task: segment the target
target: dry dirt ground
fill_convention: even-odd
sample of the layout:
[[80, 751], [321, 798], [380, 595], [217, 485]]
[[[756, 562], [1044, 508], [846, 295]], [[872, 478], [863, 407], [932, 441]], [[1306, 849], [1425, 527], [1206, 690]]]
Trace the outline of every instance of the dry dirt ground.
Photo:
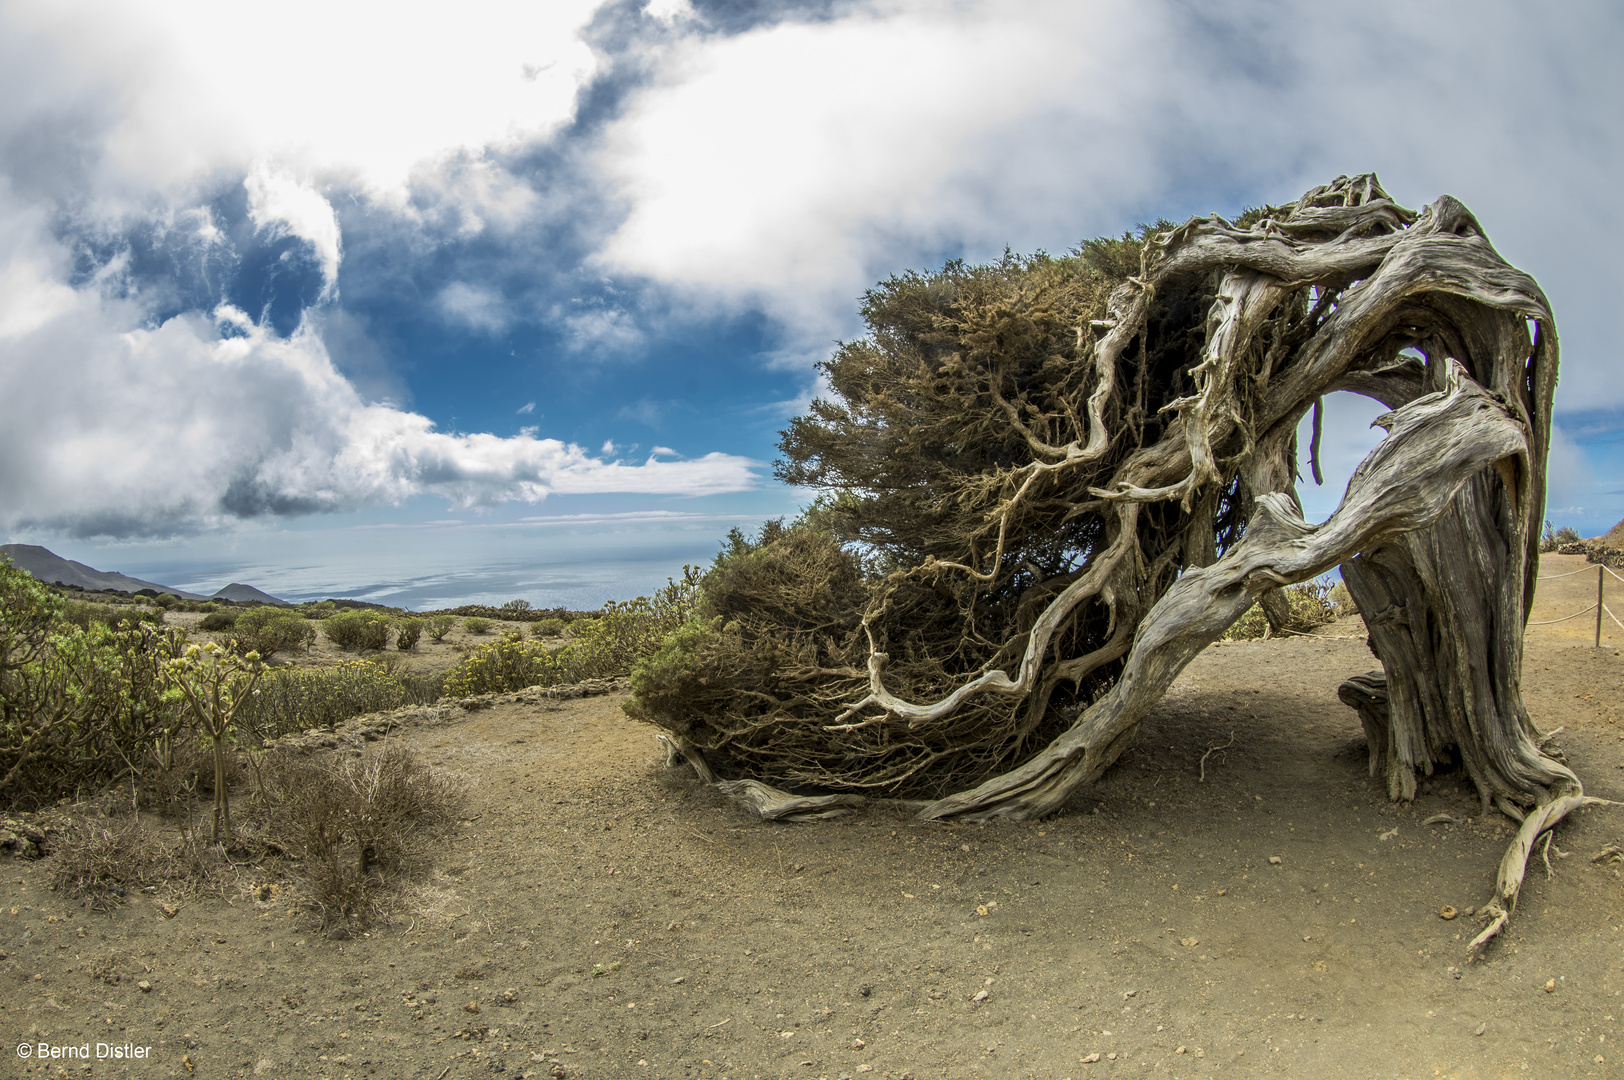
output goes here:
[[[691, 1078], [1254, 1077], [1624, 1077], [1624, 884], [1618, 867], [1590, 859], [1624, 834], [1624, 807], [1588, 807], [1558, 827], [1549, 877], [1537, 855], [1509, 934], [1476, 963], [1463, 950], [1510, 831], [1455, 775], [1434, 777], [1412, 805], [1392, 805], [1369, 775], [1359, 722], [1334, 696], [1340, 679], [1376, 666], [1349, 620], [1318, 637], [1223, 645], [1204, 652], [1142, 727], [1138, 745], [1098, 784], [1047, 821], [989, 826], [922, 824], [880, 809], [821, 824], [760, 824], [663, 763], [649, 730], [624, 719], [616, 695], [556, 704], [506, 704], [399, 735], [473, 784], [469, 811], [397, 923], [345, 942], [321, 937], [278, 896], [192, 901], [170, 919], [145, 900], [101, 916], [47, 889], [48, 861], [0, 863], [0, 1026], [13, 1045], [151, 1047], [138, 1061], [5, 1059], [11, 1075]], [[1624, 800], [1624, 632], [1614, 626], [1596, 651], [1588, 618], [1532, 629], [1525, 668], [1527, 702], [1595, 795]], [[1595, 577], [1577, 557], [1548, 556], [1535, 620], [1563, 616], [1594, 601]], [[1444, 812], [1464, 824], [1424, 824]]]

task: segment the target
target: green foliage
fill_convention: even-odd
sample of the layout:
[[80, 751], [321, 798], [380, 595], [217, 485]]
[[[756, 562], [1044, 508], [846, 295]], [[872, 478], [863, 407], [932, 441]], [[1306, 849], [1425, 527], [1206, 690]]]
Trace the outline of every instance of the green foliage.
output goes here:
[[67, 600], [63, 605], [63, 621], [86, 631], [98, 624], [110, 628], [142, 623], [157, 625], [163, 623], [163, 613], [142, 607], [100, 604], [82, 600]]
[[236, 616], [232, 646], [239, 653], [257, 652], [262, 658], [268, 660], [276, 653], [307, 649], [316, 639], [316, 629], [296, 610], [262, 604]]
[[562, 637], [565, 633], [568, 625], [564, 620], [556, 618], [546, 618], [531, 624], [530, 631], [531, 637], [539, 639]]
[[[1330, 622], [1339, 614], [1346, 613], [1339, 610], [1333, 598], [1336, 588], [1347, 589], [1339, 583], [1335, 586], [1325, 580], [1283, 587], [1280, 591], [1287, 600], [1290, 614], [1289, 630], [1303, 634]], [[1253, 604], [1222, 636], [1221, 640], [1254, 640], [1263, 638], [1268, 630], [1267, 619], [1260, 604]]]
[[561, 665], [554, 655], [538, 642], [523, 640], [517, 633], [510, 633], [478, 648], [459, 664], [446, 678], [445, 693], [452, 697], [464, 697], [478, 694], [507, 692], [535, 685], [552, 685], [560, 682]]
[[198, 629], [205, 631], [212, 632], [232, 629], [237, 624], [238, 614], [233, 611], [221, 611], [217, 610], [207, 614], [198, 622]]
[[522, 618], [531, 611], [531, 605], [529, 601], [522, 599], [514, 599], [503, 604], [500, 609], [509, 617]]
[[61, 797], [98, 791], [118, 779], [151, 767], [154, 755], [179, 723], [174, 708], [163, 697], [160, 675], [165, 661], [177, 654], [181, 640], [177, 632], [131, 622], [115, 630], [96, 620], [81, 628], [65, 621], [63, 601], [29, 575], [0, 559], [0, 804], [23, 809], [45, 805]]
[[455, 615], [447, 614], [437, 614], [430, 617], [427, 621], [427, 631], [432, 641], [436, 643], [442, 643], [451, 630], [457, 625], [458, 620]]
[[411, 618], [403, 618], [396, 623], [396, 648], [402, 652], [410, 651], [416, 647], [423, 631], [423, 625], [422, 620]]
[[389, 670], [385, 665], [365, 660], [355, 660], [328, 667], [281, 667], [267, 670], [238, 714], [239, 725], [261, 741], [312, 729], [331, 728], [356, 716], [389, 710], [408, 705], [432, 703], [440, 697], [442, 677]]
[[168, 660], [162, 669], [165, 697], [186, 712], [197, 730], [211, 741], [214, 763], [214, 805], [211, 839], [216, 844], [231, 835], [225, 742], [239, 707], [248, 697], [262, 670], [259, 654], [251, 651], [241, 656], [231, 655], [213, 643], [188, 646], [180, 656]]
[[699, 570], [688, 566], [681, 581], [669, 580], [667, 586], [652, 596], [607, 605], [596, 618], [573, 621], [571, 644], [554, 654], [539, 641], [526, 641], [514, 632], [476, 650], [446, 677], [445, 693], [455, 697], [484, 693], [509, 692], [532, 686], [546, 686], [628, 674], [639, 660], [655, 651], [668, 633], [685, 624], [693, 615], [698, 597]]
[[1575, 529], [1565, 526], [1561, 530], [1556, 529], [1548, 519], [1545, 523], [1539, 546], [1540, 553], [1553, 553], [1566, 544], [1578, 542], [1581, 538]]
[[[673, 631], [631, 672], [631, 696], [624, 707], [630, 716], [655, 722], [720, 760], [736, 764], [752, 776], [757, 764], [797, 741], [801, 722], [784, 708], [806, 699], [826, 673], [850, 669], [854, 686], [861, 682], [857, 667], [866, 642], [858, 632], [864, 585], [859, 560], [827, 533], [800, 522], [790, 528], [769, 521], [754, 541], [736, 532], [700, 583], [695, 617]], [[717, 721], [717, 717], [737, 717], [737, 724]], [[815, 759], [807, 762], [807, 769], [821, 768]]]
[[352, 610], [338, 613], [327, 618], [323, 625], [323, 631], [328, 638], [343, 651], [352, 652], [383, 649], [387, 643], [389, 628], [389, 619], [378, 613]]
[[464, 627], [469, 634], [480, 636], [489, 634], [493, 626], [492, 620], [482, 617], [475, 616], [467, 618], [464, 622]]

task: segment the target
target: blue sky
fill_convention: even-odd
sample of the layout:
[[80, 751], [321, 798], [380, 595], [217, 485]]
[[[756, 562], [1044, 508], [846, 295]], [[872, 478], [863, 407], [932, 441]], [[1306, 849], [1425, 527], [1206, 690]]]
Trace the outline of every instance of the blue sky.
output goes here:
[[[1413, 208], [1449, 192], [1473, 207], [1504, 256], [1535, 275], [1551, 296], [1564, 343], [1549, 517], [1592, 535], [1624, 518], [1624, 393], [1612, 316], [1621, 289], [1620, 124], [1624, 15], [1611, 3], [1367, 3], [1356, 10], [1265, 2], [468, 2], [454, 6], [290, 1], [270, 9], [187, 0], [0, 2], [0, 537], [188, 588], [245, 580], [292, 598], [349, 594], [417, 607], [514, 596], [584, 608], [644, 590], [713, 551], [728, 528], [794, 512], [806, 498], [771, 479], [778, 429], [819, 392], [815, 363], [858, 332], [857, 298], [886, 274], [1014, 250], [1057, 250], [1146, 221], [1284, 201], [1339, 174], [1371, 170]], [[1309, 515], [1323, 519], [1374, 436], [1367, 402], [1331, 400], [1325, 489], [1303, 489]]]

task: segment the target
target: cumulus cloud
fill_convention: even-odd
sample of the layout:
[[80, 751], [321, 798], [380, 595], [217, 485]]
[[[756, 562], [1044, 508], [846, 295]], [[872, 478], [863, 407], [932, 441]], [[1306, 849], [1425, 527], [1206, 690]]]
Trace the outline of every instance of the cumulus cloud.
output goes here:
[[0, 198], [0, 221], [7, 222], [0, 268], [0, 387], [7, 417], [0, 434], [0, 528], [92, 535], [152, 535], [208, 527], [262, 515], [332, 512], [436, 494], [456, 508], [479, 508], [511, 501], [538, 502], [553, 494], [649, 492], [694, 495], [743, 490], [755, 486], [754, 461], [716, 452], [688, 460], [610, 461], [556, 438], [441, 433], [428, 418], [385, 404], [368, 404], [335, 367], [318, 334], [308, 325], [285, 339], [226, 306], [207, 317], [191, 312], [150, 327], [139, 303], [61, 284], [70, 254], [41, 231], [18, 228], [32, 215]]
[[[197, 0], [133, 3], [122, 0], [63, 0], [54, 3], [6, 5], [5, 34], [30, 50], [59, 54], [57, 92], [119, 98], [122, 105], [103, 146], [109, 165], [123, 175], [160, 188], [186, 184], [200, 174], [267, 156], [283, 164], [348, 171], [369, 190], [404, 202], [412, 168], [459, 148], [500, 145], [545, 134], [570, 120], [580, 85], [597, 63], [579, 34], [600, 0], [559, 0], [544, 4], [505, 0], [471, 0], [458, 6], [454, 19], [439, 5], [415, 1], [394, 4], [383, 17], [376, 5], [352, 0], [285, 0], [271, 17], [257, 7]], [[537, 73], [526, 80], [525, 64]]]
[[[312, 185], [285, 172], [274, 170], [264, 161], [257, 161], [251, 168], [244, 185], [248, 195], [248, 214], [256, 228], [273, 236], [291, 235], [303, 240], [313, 248], [322, 268], [325, 295], [329, 294], [336, 283], [341, 256], [341, 239], [338, 221], [329, 202]], [[212, 235], [207, 229], [199, 229], [203, 239], [212, 239]]]
[[[1135, 0], [1065, 3], [1049, 0], [891, 1], [851, 7], [842, 17], [761, 26], [736, 35], [684, 34], [654, 53], [650, 77], [605, 134], [599, 165], [629, 212], [601, 253], [602, 264], [726, 308], [759, 304], [787, 322], [800, 341], [826, 342], [833, 326], [850, 333], [854, 297], [879, 276], [948, 256], [995, 257], [1004, 247], [1053, 249], [1163, 213], [1181, 217], [1288, 199], [1341, 173], [1376, 169], [1397, 197], [1414, 205], [1453, 193], [1477, 210], [1508, 257], [1536, 274], [1554, 295], [1585, 298], [1560, 310], [1605, 309], [1624, 281], [1602, 246], [1574, 245], [1565, 219], [1613, 236], [1624, 230], [1624, 217], [1607, 184], [1624, 169], [1624, 147], [1606, 104], [1624, 96], [1624, 70], [1613, 58], [1624, 42], [1624, 19], [1604, 5], [1580, 4], [1554, 12], [1515, 4], [1440, 4], [1419, 9], [1389, 0], [1347, 10], [1246, 0], [1218, 6]], [[1563, 402], [1624, 406], [1624, 385], [1582, 350], [1606, 347], [1611, 327], [1588, 317], [1565, 326], [1571, 361], [1561, 389]]]

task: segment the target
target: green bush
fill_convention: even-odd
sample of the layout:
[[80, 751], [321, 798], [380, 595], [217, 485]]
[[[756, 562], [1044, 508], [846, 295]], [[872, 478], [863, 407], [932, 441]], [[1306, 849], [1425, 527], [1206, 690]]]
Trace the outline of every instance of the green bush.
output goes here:
[[437, 614], [430, 617], [427, 621], [427, 632], [434, 643], [441, 643], [447, 635], [457, 624], [458, 620], [456, 616], [448, 614]]
[[562, 637], [565, 633], [568, 625], [564, 620], [556, 618], [546, 618], [531, 624], [530, 636], [537, 639]]
[[143, 623], [154, 625], [162, 624], [163, 619], [162, 612], [134, 606], [99, 604], [87, 601], [69, 600], [63, 604], [63, 621], [86, 631], [98, 624], [110, 628]]
[[1539, 547], [1540, 552], [1545, 553], [1555, 552], [1565, 544], [1578, 542], [1581, 538], [1575, 529], [1566, 526], [1559, 530], [1554, 528], [1553, 524], [1546, 520]]
[[[1287, 600], [1290, 614], [1289, 630], [1304, 633], [1330, 622], [1339, 614], [1332, 600], [1333, 588], [1330, 582], [1316, 581], [1293, 586], [1286, 586], [1280, 590]], [[1222, 636], [1219, 640], [1254, 640], [1263, 638], [1268, 628], [1267, 618], [1259, 604], [1253, 604]]]
[[406, 652], [415, 648], [423, 631], [423, 625], [421, 620], [413, 618], [408, 618], [397, 621], [397, 631], [396, 646], [399, 651]]
[[86, 628], [66, 622], [63, 602], [29, 575], [0, 558], [0, 805], [22, 809], [44, 806], [60, 798], [95, 793], [114, 782], [153, 767], [153, 757], [179, 726], [177, 711], [164, 698], [161, 675], [164, 664], [181, 650], [180, 634], [129, 621], [116, 631], [93, 619]]
[[561, 681], [559, 660], [538, 642], [523, 640], [518, 634], [505, 634], [494, 642], [481, 646], [460, 663], [446, 678], [445, 691], [448, 696], [463, 697], [478, 694], [508, 692], [536, 685], [553, 685]]
[[269, 659], [274, 653], [306, 649], [315, 642], [315, 628], [297, 611], [266, 605], [252, 608], [236, 616], [233, 637], [233, 647], [238, 653], [258, 652], [262, 659]]
[[514, 691], [531, 686], [546, 686], [629, 674], [639, 661], [655, 651], [668, 634], [687, 623], [695, 611], [698, 598], [699, 568], [688, 566], [681, 581], [672, 580], [656, 595], [607, 605], [596, 618], [576, 620], [570, 625], [573, 633], [569, 646], [553, 654], [539, 641], [524, 641], [516, 631], [474, 651], [446, 677], [445, 692], [452, 696]]
[[238, 617], [237, 613], [230, 611], [221, 611], [217, 610], [206, 614], [198, 624], [200, 630], [212, 632], [232, 629], [236, 625]]
[[390, 710], [407, 705], [432, 703], [440, 697], [442, 677], [392, 671], [382, 664], [358, 659], [329, 667], [283, 667], [269, 669], [263, 674], [249, 699], [238, 710], [238, 724], [262, 741], [315, 728], [330, 728], [359, 715]]
[[343, 651], [351, 652], [383, 649], [388, 641], [389, 623], [386, 617], [372, 612], [345, 611], [325, 619], [323, 630], [327, 637]]
[[464, 627], [471, 635], [482, 636], [491, 633], [493, 624], [490, 619], [476, 616], [467, 618], [464, 622]]

